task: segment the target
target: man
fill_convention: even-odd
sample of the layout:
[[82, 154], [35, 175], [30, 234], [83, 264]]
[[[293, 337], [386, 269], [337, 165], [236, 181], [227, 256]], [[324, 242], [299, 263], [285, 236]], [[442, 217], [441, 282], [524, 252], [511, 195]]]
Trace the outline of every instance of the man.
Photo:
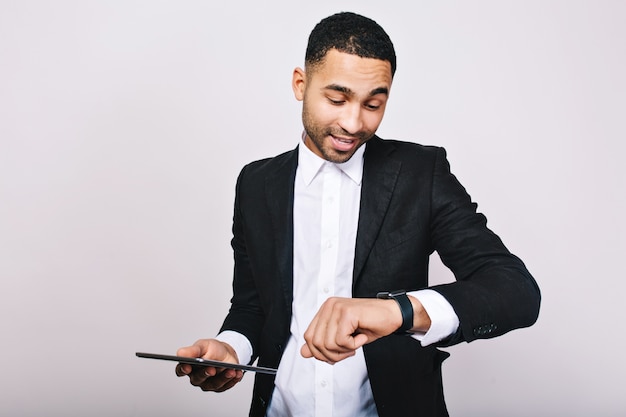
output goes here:
[[[381, 139], [374, 135], [384, 115], [396, 66], [395, 52], [389, 37], [376, 22], [352, 13], [340, 13], [322, 20], [311, 32], [303, 69], [294, 69], [292, 85], [296, 99], [302, 101], [303, 139], [295, 150], [245, 166], [237, 180], [232, 243], [235, 261], [232, 306], [216, 339], [203, 339], [177, 352], [180, 356], [201, 357], [237, 363], [250, 363], [258, 358], [259, 366], [278, 367], [277, 376], [256, 374], [250, 416], [447, 416], [441, 381], [441, 363], [448, 355], [435, 347], [492, 337], [535, 323], [540, 305], [540, 289], [521, 261], [507, 250], [497, 236], [486, 227], [486, 221], [451, 172], [443, 149]], [[204, 390], [223, 391], [234, 386], [244, 376], [241, 371], [178, 365], [176, 372]], [[428, 258], [435, 249], [457, 278], [454, 283], [428, 288]]]

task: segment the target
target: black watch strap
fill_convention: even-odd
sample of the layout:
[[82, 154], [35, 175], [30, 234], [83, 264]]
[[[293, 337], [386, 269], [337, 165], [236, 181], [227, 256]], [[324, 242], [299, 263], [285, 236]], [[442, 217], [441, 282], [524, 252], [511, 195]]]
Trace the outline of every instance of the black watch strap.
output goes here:
[[402, 316], [402, 326], [394, 333], [405, 333], [410, 330], [413, 326], [413, 322], [414, 314], [413, 307], [405, 291], [401, 290], [402, 291], [384, 292], [380, 292], [377, 294], [377, 298], [382, 299], [394, 299], [398, 304], [400, 308]]

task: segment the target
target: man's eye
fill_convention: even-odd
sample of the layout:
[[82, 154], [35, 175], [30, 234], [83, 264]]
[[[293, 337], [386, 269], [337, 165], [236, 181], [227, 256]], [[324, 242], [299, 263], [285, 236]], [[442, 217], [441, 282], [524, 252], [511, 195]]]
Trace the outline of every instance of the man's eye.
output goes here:
[[337, 100], [329, 98], [328, 100], [329, 100], [331, 104], [336, 105], [340, 105], [344, 103], [346, 101], [342, 100]]
[[378, 110], [380, 107], [380, 105], [368, 104], [366, 104], [365, 107], [370, 110]]

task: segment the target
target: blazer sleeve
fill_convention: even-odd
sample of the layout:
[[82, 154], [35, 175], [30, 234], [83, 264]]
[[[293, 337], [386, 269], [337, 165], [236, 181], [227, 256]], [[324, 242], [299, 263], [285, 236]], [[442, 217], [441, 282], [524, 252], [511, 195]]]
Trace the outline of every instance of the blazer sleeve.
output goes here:
[[245, 236], [244, 219], [241, 206], [242, 194], [245, 190], [246, 167], [244, 167], [237, 180], [234, 209], [231, 245], [233, 249], [234, 258], [233, 291], [229, 313], [225, 319], [220, 331], [231, 330], [244, 335], [250, 342], [253, 349], [252, 359], [256, 357], [259, 337], [264, 321], [264, 315], [253, 274]]
[[444, 264], [455, 274], [456, 282], [432, 287], [449, 301], [459, 318], [460, 324], [456, 333], [439, 345], [450, 345], [465, 341], [469, 342], [476, 339], [496, 337], [517, 328], [530, 326], [537, 320], [541, 297], [538, 285], [522, 261], [508, 250], [497, 235], [488, 228], [486, 217], [477, 212], [477, 205], [472, 202], [465, 189], [451, 172], [444, 148], [439, 148], [434, 166], [431, 202], [431, 236], [434, 249], [438, 252]]

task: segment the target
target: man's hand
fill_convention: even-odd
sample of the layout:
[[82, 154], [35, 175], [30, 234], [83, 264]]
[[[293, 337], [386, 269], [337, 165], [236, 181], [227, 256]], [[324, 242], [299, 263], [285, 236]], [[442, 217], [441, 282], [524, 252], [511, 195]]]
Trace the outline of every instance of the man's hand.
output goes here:
[[[176, 367], [176, 375], [180, 377], [187, 375], [192, 385], [200, 387], [204, 391], [210, 391], [221, 392], [231, 388], [243, 378], [243, 371], [239, 370], [184, 364], [178, 364]], [[237, 355], [230, 345], [214, 339], [200, 339], [191, 346], [178, 349], [177, 356], [191, 357], [222, 361], [232, 363], [239, 363]]]
[[[306, 358], [314, 357], [319, 360], [333, 364], [354, 355], [356, 350], [364, 345], [396, 331], [402, 325], [402, 315], [396, 300], [369, 299], [365, 298], [341, 298], [333, 297], [324, 302], [310, 324], [304, 335], [306, 343], [301, 349], [302, 356]], [[409, 297], [414, 309], [414, 324], [413, 331], [427, 331], [430, 326], [430, 319], [419, 301], [413, 297]]]

